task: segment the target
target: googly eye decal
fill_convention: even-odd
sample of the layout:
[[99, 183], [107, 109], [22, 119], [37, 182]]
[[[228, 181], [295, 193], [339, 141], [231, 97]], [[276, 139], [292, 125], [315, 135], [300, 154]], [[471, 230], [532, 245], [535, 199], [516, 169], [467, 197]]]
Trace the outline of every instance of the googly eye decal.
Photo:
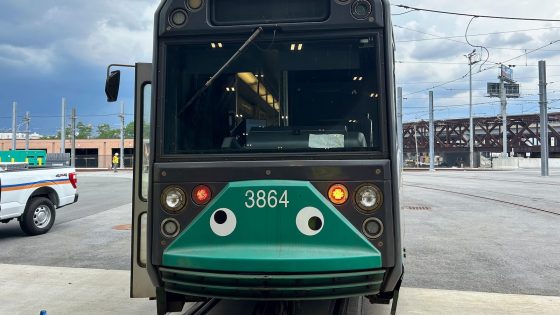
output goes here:
[[305, 207], [299, 211], [296, 217], [296, 224], [299, 231], [303, 234], [307, 236], [313, 236], [319, 233], [322, 229], [324, 225], [324, 218], [321, 212], [317, 208], [313, 207]]
[[213, 213], [210, 218], [210, 226], [213, 232], [217, 235], [223, 237], [230, 235], [234, 231], [236, 227], [237, 222], [235, 214], [229, 209], [225, 208], [220, 208]]

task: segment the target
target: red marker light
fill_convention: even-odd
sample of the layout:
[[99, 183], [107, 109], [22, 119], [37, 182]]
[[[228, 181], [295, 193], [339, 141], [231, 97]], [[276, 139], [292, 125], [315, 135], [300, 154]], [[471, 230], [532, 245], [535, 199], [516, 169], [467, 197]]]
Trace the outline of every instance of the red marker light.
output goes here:
[[208, 187], [204, 185], [200, 185], [196, 187], [195, 187], [192, 193], [192, 198], [195, 203], [199, 205], [204, 205], [208, 203], [211, 199], [212, 197], [212, 193], [209, 187]]

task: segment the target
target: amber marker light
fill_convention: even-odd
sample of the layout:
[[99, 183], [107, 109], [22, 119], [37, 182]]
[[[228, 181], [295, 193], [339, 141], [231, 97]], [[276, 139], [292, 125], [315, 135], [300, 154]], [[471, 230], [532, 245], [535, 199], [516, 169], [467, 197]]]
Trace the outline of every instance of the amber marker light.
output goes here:
[[348, 197], [348, 191], [346, 187], [344, 185], [340, 184], [335, 184], [330, 187], [330, 188], [328, 192], [328, 196], [330, 201], [334, 204], [337, 205], [341, 205], [345, 203], [347, 201]]
[[208, 203], [211, 199], [212, 197], [212, 193], [209, 187], [208, 187], [204, 185], [200, 185], [196, 187], [195, 187], [192, 193], [192, 198], [195, 203], [199, 205], [204, 205]]

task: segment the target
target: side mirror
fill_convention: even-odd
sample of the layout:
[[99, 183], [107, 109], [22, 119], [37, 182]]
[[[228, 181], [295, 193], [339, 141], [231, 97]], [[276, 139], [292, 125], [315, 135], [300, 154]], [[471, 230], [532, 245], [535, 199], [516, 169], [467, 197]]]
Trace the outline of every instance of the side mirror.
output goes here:
[[119, 90], [120, 84], [120, 74], [121, 74], [119, 70], [115, 70], [117, 71], [111, 71], [106, 80], [105, 91], [107, 97], [107, 101], [109, 102], [113, 102], [117, 101], [118, 97]]

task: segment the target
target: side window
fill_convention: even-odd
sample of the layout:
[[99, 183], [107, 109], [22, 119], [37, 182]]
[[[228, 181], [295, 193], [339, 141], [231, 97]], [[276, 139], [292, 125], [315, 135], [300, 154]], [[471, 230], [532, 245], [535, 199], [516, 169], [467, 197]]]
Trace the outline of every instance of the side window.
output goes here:
[[142, 149], [141, 164], [142, 169], [141, 174], [141, 188], [140, 190], [142, 200], [147, 200], [148, 196], [149, 176], [150, 164], [149, 166], [150, 156], [150, 148], [151, 132], [150, 128], [151, 106], [151, 94], [152, 88], [151, 84], [147, 84], [143, 86], [143, 107], [141, 133], [141, 139], [142, 147], [138, 149]]

